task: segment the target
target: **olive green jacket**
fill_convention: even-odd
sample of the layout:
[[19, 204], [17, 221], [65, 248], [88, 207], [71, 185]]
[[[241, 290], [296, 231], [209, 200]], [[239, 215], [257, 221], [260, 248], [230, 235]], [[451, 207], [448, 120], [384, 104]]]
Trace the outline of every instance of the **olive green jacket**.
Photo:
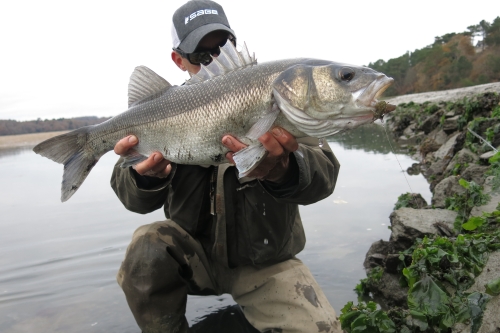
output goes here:
[[299, 212], [298, 205], [312, 204], [327, 197], [333, 192], [337, 179], [340, 165], [326, 142], [320, 149], [317, 139], [307, 138], [299, 140], [299, 149], [290, 156], [290, 166], [293, 170], [293, 177], [283, 184], [279, 184], [251, 179], [238, 179], [236, 168], [229, 164], [208, 167], [172, 164], [172, 171], [168, 178], [160, 180], [156, 178], [140, 176], [131, 168], [123, 169], [119, 166], [121, 160], [115, 165], [111, 180], [111, 185], [118, 197], [127, 209], [137, 213], [146, 214], [163, 207], [167, 218], [171, 219], [200, 241], [210, 258], [230, 267], [249, 264], [266, 264], [284, 261], [294, 256], [304, 248], [305, 236]]

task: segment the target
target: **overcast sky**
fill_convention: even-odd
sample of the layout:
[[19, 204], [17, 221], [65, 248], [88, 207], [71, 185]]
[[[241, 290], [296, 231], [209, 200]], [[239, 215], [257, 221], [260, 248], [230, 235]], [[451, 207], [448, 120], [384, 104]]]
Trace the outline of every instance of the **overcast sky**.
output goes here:
[[[70, 0], [21, 0], [0, 2], [0, 119], [27, 120], [91, 115], [113, 116], [127, 109], [127, 86], [130, 75], [136, 65], [146, 65], [173, 84], [180, 84], [188, 77], [170, 61], [171, 44], [170, 29], [172, 14], [185, 0], [143, 0], [139, 1], [91, 0], [80, 1]], [[448, 0], [392, 1], [326, 1], [312, 0], [300, 2], [269, 0], [237, 1], [220, 0], [240, 43], [246, 42], [250, 51], [254, 51], [259, 62], [288, 58], [308, 57], [332, 60], [358, 65], [366, 65], [379, 59], [387, 60], [433, 43], [435, 37], [451, 32], [460, 32], [484, 19], [489, 22], [500, 15], [500, 0], [477, 0], [469, 3]]]

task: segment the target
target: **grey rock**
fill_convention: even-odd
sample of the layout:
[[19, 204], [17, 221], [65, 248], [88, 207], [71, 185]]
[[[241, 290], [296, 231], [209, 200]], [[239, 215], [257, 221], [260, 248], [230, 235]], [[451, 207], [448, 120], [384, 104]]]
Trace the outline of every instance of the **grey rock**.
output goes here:
[[442, 179], [443, 178], [439, 176], [442, 176], [450, 160], [448, 159], [436, 159], [434, 153], [433, 158], [434, 156], [433, 160], [426, 170], [425, 173], [426, 178], [429, 179], [433, 177], [436, 178]]
[[480, 160], [484, 160], [486, 161], [494, 155], [497, 153], [493, 151], [489, 151], [484, 153], [479, 156]]
[[492, 187], [493, 187], [493, 181], [495, 177], [494, 176], [490, 176], [486, 178], [483, 187], [483, 193], [489, 194], [491, 198], [489, 202], [485, 205], [478, 207], [474, 207], [471, 211], [471, 216], [481, 216], [483, 212], [491, 213], [495, 210], [497, 206], [500, 202], [500, 188], [494, 191]]
[[442, 129], [438, 128], [437, 128], [430, 133], [429, 133], [428, 137], [432, 138], [437, 143], [440, 145], [442, 145], [447, 141], [448, 137], [448, 136]]
[[403, 136], [406, 136], [408, 138], [414, 135], [415, 133], [416, 124], [415, 123], [411, 123], [403, 132]]
[[404, 288], [400, 286], [399, 282], [400, 274], [391, 274], [385, 271], [380, 280], [374, 283], [369, 283], [368, 287], [372, 293], [376, 296], [382, 297], [384, 305], [389, 306], [399, 306], [407, 309], [407, 299], [408, 287]]
[[460, 116], [455, 116], [450, 118], [446, 118], [442, 126], [443, 131], [444, 131], [447, 133], [451, 133], [457, 130], [458, 128], [458, 120]]
[[426, 178], [429, 179], [434, 176], [434, 178], [438, 178], [439, 181], [442, 177], [449, 162], [453, 158], [457, 143], [457, 139], [460, 134], [460, 132], [450, 136], [446, 142], [438, 150], [433, 153], [432, 158], [432, 162], [430, 166], [426, 169], [425, 174]]
[[396, 274], [400, 273], [398, 269], [399, 265], [402, 262], [399, 258], [400, 254], [388, 254], [385, 258], [384, 264], [385, 268], [385, 271], [389, 273]]
[[438, 126], [439, 126], [440, 122], [440, 113], [438, 112], [426, 118], [418, 128], [418, 129], [422, 131], [426, 134], [428, 134]]
[[436, 159], [442, 159], [440, 160], [446, 159], [450, 160], [453, 157], [454, 153], [454, 149], [457, 142], [457, 139], [460, 134], [461, 133], [455, 133], [449, 137], [445, 144], [442, 145], [438, 151], [436, 151], [434, 155]]
[[392, 246], [390, 242], [382, 240], [380, 240], [373, 243], [370, 248], [366, 254], [364, 263], [363, 264], [366, 270], [380, 265], [376, 263], [377, 259], [372, 259], [373, 257], [377, 258], [380, 254], [384, 257], [391, 252], [392, 252]]
[[[475, 280], [473, 286], [471, 286], [467, 292], [485, 292], [485, 284], [494, 279], [498, 278], [500, 274], [500, 252], [499, 251], [491, 253], [487, 263], [482, 272]], [[482, 324], [478, 332], [479, 333], [496, 333], [500, 332], [500, 296], [494, 296], [487, 304], [484, 312]], [[470, 325], [459, 324], [452, 328], [452, 333], [470, 333], [471, 331]]]
[[438, 150], [441, 146], [441, 144], [439, 144], [432, 138], [428, 136], [424, 138], [418, 149], [421, 155], [425, 158], [428, 153], [434, 152]]
[[479, 157], [468, 149], [464, 148], [454, 155], [450, 162], [446, 168], [445, 170], [445, 174], [450, 174], [457, 164], [460, 164], [461, 167], [460, 170], [464, 170], [466, 166], [477, 163], [479, 161]]
[[425, 136], [425, 133], [421, 131], [417, 133], [415, 133], [409, 136], [403, 135], [398, 138], [399, 143], [402, 144], [409, 144], [414, 145], [418, 144], [422, 141]]
[[488, 166], [484, 166], [475, 164], [468, 166], [461, 174], [461, 177], [468, 181], [473, 181], [479, 185], [483, 185], [485, 181], [485, 173], [488, 169]]
[[423, 238], [424, 236], [435, 235], [433, 234], [443, 235], [442, 229], [446, 228], [449, 230], [453, 230], [453, 226], [457, 213], [449, 210], [435, 209], [422, 209], [402, 208], [391, 213], [390, 218], [392, 229], [392, 233], [389, 240], [394, 243], [394, 249], [399, 250], [404, 250], [410, 247], [416, 238]]
[[466, 191], [459, 183], [460, 176], [449, 176], [441, 181], [434, 187], [434, 191], [432, 199], [432, 205], [437, 208], [445, 208], [445, 201], [447, 197], [451, 197], [455, 194], [462, 194]]

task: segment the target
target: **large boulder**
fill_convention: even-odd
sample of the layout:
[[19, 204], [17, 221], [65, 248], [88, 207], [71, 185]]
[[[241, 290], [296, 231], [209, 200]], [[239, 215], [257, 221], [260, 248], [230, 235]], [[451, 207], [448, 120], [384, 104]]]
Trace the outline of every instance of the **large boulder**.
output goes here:
[[[483, 269], [482, 273], [475, 279], [473, 287], [472, 285], [467, 292], [485, 292], [485, 284], [494, 279], [499, 278], [500, 270], [500, 252], [498, 251], [491, 254], [486, 265]], [[500, 296], [493, 296], [486, 305], [486, 308], [483, 315], [482, 324], [478, 332], [479, 333], [495, 333], [500, 332]], [[461, 324], [457, 324], [452, 330], [453, 333], [470, 333], [471, 329], [470, 325]]]
[[438, 234], [444, 236], [451, 236], [453, 233], [453, 226], [457, 213], [449, 210], [437, 209], [422, 209], [402, 208], [391, 213], [390, 218], [392, 233], [389, 240], [394, 243], [394, 250], [404, 250], [410, 247], [416, 238]]
[[449, 176], [441, 181], [434, 187], [432, 201], [432, 205], [436, 208], [445, 208], [445, 204], [446, 198], [451, 197], [455, 194], [463, 194], [466, 190], [459, 183], [460, 176]]

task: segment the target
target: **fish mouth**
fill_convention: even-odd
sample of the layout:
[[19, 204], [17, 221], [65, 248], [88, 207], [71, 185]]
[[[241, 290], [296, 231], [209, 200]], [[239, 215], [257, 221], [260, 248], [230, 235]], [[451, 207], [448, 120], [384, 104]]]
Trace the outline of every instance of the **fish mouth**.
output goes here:
[[357, 105], [361, 108], [366, 108], [370, 109], [373, 113], [375, 119], [380, 119], [386, 114], [396, 109], [396, 106], [382, 101], [377, 100], [389, 86], [393, 84], [394, 80], [391, 78], [384, 75], [381, 75], [367, 86], [356, 91], [352, 93], [353, 99], [356, 105]]

